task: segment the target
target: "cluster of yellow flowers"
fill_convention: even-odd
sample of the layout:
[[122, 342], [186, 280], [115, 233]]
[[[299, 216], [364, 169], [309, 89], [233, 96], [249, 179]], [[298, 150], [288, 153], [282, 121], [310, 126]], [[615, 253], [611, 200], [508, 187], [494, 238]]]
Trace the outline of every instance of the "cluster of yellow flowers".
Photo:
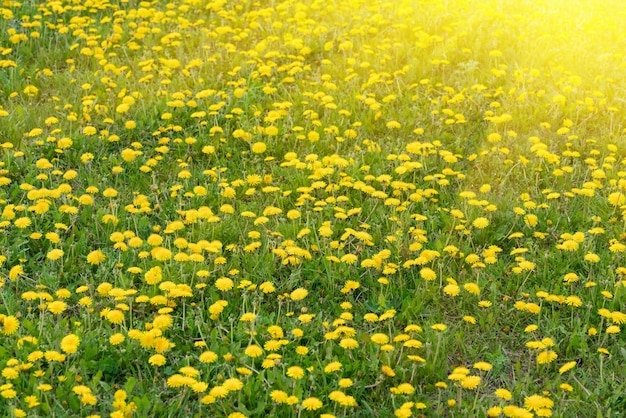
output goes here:
[[623, 376], [617, 357], [622, 354], [626, 265], [626, 147], [620, 84], [626, 74], [623, 44], [626, 15], [614, 12], [619, 2], [457, 0], [296, 1], [186, 0], [174, 2], [98, 0], [46, 1], [39, 4], [7, 0], [0, 7], [0, 66], [5, 94], [0, 102], [0, 409], [8, 416], [78, 415], [83, 416], [262, 416], [440, 415], [521, 417], [566, 415], [592, 395], [575, 375], [582, 374], [600, 388], [594, 396], [620, 403], [608, 376]]

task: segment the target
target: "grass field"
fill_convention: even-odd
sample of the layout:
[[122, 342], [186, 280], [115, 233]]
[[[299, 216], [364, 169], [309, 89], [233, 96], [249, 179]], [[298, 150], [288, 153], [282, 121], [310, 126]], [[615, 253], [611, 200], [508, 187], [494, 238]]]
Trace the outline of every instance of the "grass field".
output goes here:
[[620, 0], [547, 0], [213, 0], [142, 1], [130, 0], [3, 0], [0, 9], [0, 416], [14, 417], [604, 417], [626, 417], [626, 134], [626, 10]]

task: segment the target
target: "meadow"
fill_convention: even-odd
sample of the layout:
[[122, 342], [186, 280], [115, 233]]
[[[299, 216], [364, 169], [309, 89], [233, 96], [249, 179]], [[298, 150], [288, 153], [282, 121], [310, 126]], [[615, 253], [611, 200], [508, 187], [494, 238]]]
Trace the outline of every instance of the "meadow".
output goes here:
[[626, 218], [626, 9], [619, 0], [171, 0], [2, 0], [0, 14], [0, 417], [515, 417], [626, 417]]

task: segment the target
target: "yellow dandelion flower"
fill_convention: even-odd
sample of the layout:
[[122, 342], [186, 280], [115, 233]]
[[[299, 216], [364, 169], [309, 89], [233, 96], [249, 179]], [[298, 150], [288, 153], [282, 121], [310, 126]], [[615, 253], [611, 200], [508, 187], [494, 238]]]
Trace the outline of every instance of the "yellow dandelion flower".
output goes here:
[[54, 302], [50, 302], [47, 306], [48, 311], [49, 311], [54, 314], [60, 314], [66, 310], [67, 306], [68, 305], [64, 302], [60, 301], [52, 301]]
[[19, 321], [16, 317], [11, 315], [9, 316], [0, 315], [0, 322], [2, 326], [1, 330], [4, 335], [11, 335], [15, 333], [19, 327]]
[[463, 285], [463, 288], [468, 292], [474, 295], [480, 295], [480, 287], [475, 283], [467, 283]]
[[445, 331], [447, 328], [448, 327], [444, 324], [439, 323], [431, 326], [431, 330], [432, 329], [436, 331]]
[[412, 416], [412, 412], [410, 408], [410, 407], [406, 408], [399, 408], [394, 411], [394, 415], [398, 418], [408, 418]]
[[394, 387], [390, 388], [390, 391], [395, 394], [404, 394], [409, 395], [415, 392], [415, 389], [413, 385], [409, 383], [402, 383], [396, 387]]
[[100, 250], [94, 250], [87, 255], [87, 262], [92, 265], [97, 265], [103, 262], [106, 258], [105, 254]]
[[529, 325], [523, 330], [528, 333], [536, 331], [538, 328], [538, 326], [534, 324], [530, 324], [532, 325]]
[[251, 147], [251, 151], [256, 154], [260, 154], [265, 152], [267, 148], [266, 144], [262, 142], [254, 142]]
[[191, 387], [192, 390], [196, 393], [201, 393], [205, 392], [208, 388], [208, 384], [205, 382], [195, 382]]
[[338, 385], [343, 388], [347, 388], [352, 386], [353, 385], [353, 381], [351, 379], [347, 378], [343, 378], [339, 380]]
[[571, 361], [564, 364], [564, 365], [559, 368], [559, 373], [562, 374], [570, 370], [576, 366], [576, 361]]
[[17, 280], [20, 276], [24, 274], [24, 270], [22, 265], [17, 265], [13, 267], [12, 267], [9, 272], [9, 278], [12, 282], [13, 281]]
[[383, 365], [381, 368], [381, 372], [385, 375], [389, 377], [394, 377], [396, 374], [394, 370], [390, 367], [386, 365]]
[[209, 351], [204, 351], [201, 355], [200, 353], [199, 360], [203, 363], [211, 363], [216, 362], [218, 358], [217, 354], [212, 351], [208, 350]]
[[470, 389], [476, 389], [480, 383], [482, 379], [478, 376], [467, 376], [466, 378], [461, 381], [461, 385], [463, 388]]
[[478, 217], [480, 218], [476, 218], [472, 223], [473, 226], [478, 229], [482, 229], [488, 226], [489, 225], [489, 221], [488, 219], [483, 217]]
[[150, 365], [157, 366], [157, 367], [162, 366], [166, 363], [166, 359], [163, 355], [159, 354], [155, 354], [150, 357], [148, 361]]
[[579, 276], [576, 274], [572, 272], [565, 274], [563, 281], [566, 283], [572, 283], [579, 280]]
[[489, 408], [489, 410], [487, 412], [487, 416], [490, 417], [496, 417], [500, 416], [502, 412], [502, 408], [498, 406], [496, 406]]
[[271, 398], [273, 402], [280, 403], [286, 403], [289, 397], [289, 395], [285, 392], [281, 390], [273, 390], [270, 394], [270, 398]]
[[144, 276], [146, 283], [151, 285], [156, 284], [158, 284], [162, 279], [162, 272], [161, 267], [157, 266], [150, 269], [146, 272]]
[[224, 381], [222, 386], [226, 388], [230, 391], [237, 391], [243, 389], [244, 385], [242, 381], [237, 378], [229, 378]]
[[60, 249], [53, 249], [47, 253], [47, 258], [54, 261], [59, 259], [60, 258], [64, 255], [64, 251]]
[[261, 356], [263, 352], [262, 348], [257, 345], [250, 345], [244, 350], [244, 354], [249, 357], [254, 358]]
[[596, 263], [600, 261], [600, 257], [597, 254], [593, 253], [588, 253], [584, 256], [584, 260], [589, 262], [592, 263]]
[[493, 367], [490, 363], [486, 362], [478, 362], [473, 365], [473, 368], [484, 371], [488, 371], [492, 369]]
[[504, 400], [508, 400], [512, 399], [512, 393], [508, 390], [504, 388], [498, 388], [494, 393], [497, 397], [502, 399]]
[[304, 377], [304, 369], [298, 366], [293, 366], [288, 368], [286, 373], [288, 377], [298, 380]]
[[612, 192], [614, 193], [609, 194], [608, 199], [609, 204], [613, 206], [621, 206], [625, 204], [626, 202], [626, 197], [623, 193], [619, 192]]
[[2, 371], [1, 376], [9, 380], [14, 380], [18, 378], [19, 376], [19, 371], [17, 368], [13, 367], [5, 367]]
[[80, 343], [80, 338], [74, 334], [70, 334], [66, 336], [61, 340], [61, 350], [67, 354], [72, 354], [76, 352]]
[[113, 324], [122, 324], [124, 321], [125, 315], [124, 317], [124, 312], [118, 309], [114, 309], [109, 311], [106, 313], [106, 319]]
[[304, 299], [308, 294], [307, 290], [303, 288], [299, 288], [291, 292], [290, 297], [292, 300], [296, 301]]
[[298, 210], [294, 209], [287, 211], [287, 215], [288, 219], [294, 220], [300, 218], [301, 216], [301, 212]]
[[554, 402], [550, 399], [539, 395], [532, 395], [525, 398], [524, 401], [524, 407], [532, 411], [537, 411], [544, 408], [550, 409], [554, 406]]
[[109, 339], [110, 344], [114, 345], [118, 345], [122, 343], [125, 339], [124, 335], [120, 333], [116, 333], [112, 335], [111, 336]]
[[432, 281], [436, 279], [437, 278], [437, 274], [431, 269], [427, 267], [421, 269], [419, 273], [421, 278], [428, 281]]
[[28, 85], [23, 89], [23, 93], [28, 96], [30, 97], [34, 97], [38, 95], [39, 91], [39, 90], [36, 86], [32, 85]]
[[340, 341], [339, 345], [343, 348], [349, 350], [355, 349], [359, 346], [358, 341], [352, 338], [344, 338]]
[[342, 368], [342, 364], [339, 362], [335, 362], [337, 361], [333, 362], [332, 362], [325, 366], [324, 371], [326, 373], [331, 373], [339, 370]]
[[381, 344], [379, 345], [385, 344], [389, 342], [389, 337], [385, 334], [380, 333], [376, 333], [371, 336], [371, 341], [377, 344]]
[[215, 287], [220, 290], [222, 291], [226, 291], [230, 290], [234, 287], [234, 283], [230, 278], [224, 277], [220, 277], [222, 278], [218, 278], [215, 282]]
[[310, 397], [308, 398], [303, 400], [301, 404], [302, 406], [305, 410], [314, 411], [320, 409], [323, 405], [323, 403], [318, 398], [314, 397]]
[[549, 363], [553, 361], [558, 357], [557, 353], [551, 350], [547, 350], [540, 352], [537, 356], [537, 363], [540, 364], [545, 364]]
[[32, 222], [30, 218], [26, 217], [21, 217], [19, 218], [14, 220], [14, 225], [18, 228], [22, 229], [26, 228], [32, 224]]
[[245, 313], [240, 317], [240, 321], [245, 322], [253, 322], [257, 315], [253, 313]]

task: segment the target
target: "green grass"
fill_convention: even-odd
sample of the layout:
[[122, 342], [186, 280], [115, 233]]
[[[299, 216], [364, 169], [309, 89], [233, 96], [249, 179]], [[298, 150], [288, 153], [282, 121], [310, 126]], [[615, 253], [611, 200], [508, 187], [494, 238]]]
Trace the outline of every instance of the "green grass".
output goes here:
[[[498, 416], [623, 417], [626, 411], [624, 314], [626, 191], [626, 133], [623, 121], [625, 18], [617, 1], [591, 2], [464, 0], [404, 2], [187, 1], [172, 3], [98, 0], [89, 2], [4, 3], [0, 11], [0, 347], [0, 411], [2, 416], [307, 417], [439, 417]], [[335, 361], [341, 368], [324, 370]]]

